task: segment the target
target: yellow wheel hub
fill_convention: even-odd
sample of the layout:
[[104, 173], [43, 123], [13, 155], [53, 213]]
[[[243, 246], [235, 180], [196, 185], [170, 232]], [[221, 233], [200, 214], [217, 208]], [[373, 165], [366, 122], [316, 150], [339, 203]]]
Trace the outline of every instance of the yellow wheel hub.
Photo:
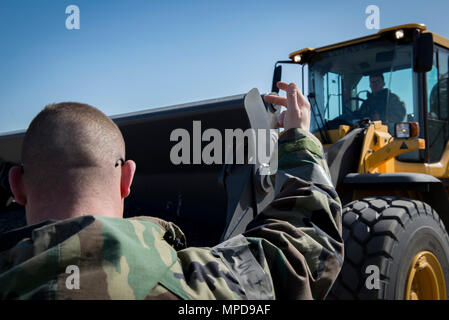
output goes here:
[[444, 277], [440, 263], [433, 253], [426, 251], [420, 251], [414, 258], [410, 267], [407, 280], [405, 295], [405, 300], [446, 300], [446, 289]]

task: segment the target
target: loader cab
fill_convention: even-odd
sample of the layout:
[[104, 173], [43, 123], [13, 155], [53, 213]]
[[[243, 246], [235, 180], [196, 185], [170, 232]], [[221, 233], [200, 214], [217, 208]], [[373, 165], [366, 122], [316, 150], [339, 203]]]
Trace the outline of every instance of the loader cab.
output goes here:
[[309, 83], [311, 102], [319, 115], [312, 122], [312, 131], [337, 129], [341, 124], [351, 125], [365, 118], [381, 121], [388, 126], [390, 132], [394, 133], [394, 122], [413, 121], [420, 121], [418, 90], [418, 75], [413, 72], [413, 48], [412, 44], [395, 45], [383, 39], [382, 39], [325, 52], [309, 63]]
[[365, 118], [380, 121], [387, 126], [390, 134], [394, 136], [395, 122], [418, 122], [420, 129], [419, 136], [427, 140], [427, 150], [409, 152], [397, 157], [397, 160], [408, 162], [438, 162], [442, 156], [449, 137], [448, 77], [449, 41], [435, 34], [428, 32], [424, 25], [411, 24], [380, 30], [377, 34], [316, 49], [307, 48], [290, 54], [291, 63], [296, 63], [308, 68], [308, 95], [312, 108], [311, 131], [317, 135], [324, 144], [332, 144], [336, 142], [328, 132], [338, 130], [341, 125], [353, 126]]

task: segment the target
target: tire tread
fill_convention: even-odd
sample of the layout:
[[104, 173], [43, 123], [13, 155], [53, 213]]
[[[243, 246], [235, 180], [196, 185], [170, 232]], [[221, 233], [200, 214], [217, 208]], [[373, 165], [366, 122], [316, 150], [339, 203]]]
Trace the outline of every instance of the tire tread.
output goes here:
[[398, 244], [399, 234], [405, 231], [408, 224], [421, 215], [428, 215], [437, 222], [444, 232], [448, 245], [449, 237], [443, 223], [436, 211], [427, 204], [421, 201], [387, 196], [363, 198], [352, 202], [343, 208], [343, 232], [345, 236], [345, 258], [343, 267], [328, 295], [327, 299], [334, 300], [384, 299], [380, 295], [385, 290], [367, 290], [364, 284], [366, 266], [374, 264], [379, 266], [381, 286], [385, 287], [389, 283], [388, 270], [394, 258], [392, 253]]

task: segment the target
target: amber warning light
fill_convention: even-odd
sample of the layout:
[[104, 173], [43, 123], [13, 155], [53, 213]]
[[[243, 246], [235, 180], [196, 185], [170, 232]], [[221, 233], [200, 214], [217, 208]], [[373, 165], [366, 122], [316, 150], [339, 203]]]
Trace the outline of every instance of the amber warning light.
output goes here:
[[419, 124], [416, 122], [401, 122], [395, 124], [395, 137], [399, 139], [404, 139], [414, 137], [418, 137], [419, 135]]

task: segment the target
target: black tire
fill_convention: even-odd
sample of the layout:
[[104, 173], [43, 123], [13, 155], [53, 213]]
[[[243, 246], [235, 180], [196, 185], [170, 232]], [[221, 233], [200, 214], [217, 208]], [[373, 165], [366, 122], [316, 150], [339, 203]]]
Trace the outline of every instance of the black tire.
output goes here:
[[[419, 201], [402, 198], [388, 197], [374, 197], [354, 201], [345, 206], [343, 210], [343, 235], [345, 246], [345, 260], [341, 271], [329, 294], [327, 299], [360, 300], [396, 300], [405, 298], [405, 290], [408, 273], [412, 262], [417, 253], [426, 250], [432, 252], [438, 260], [441, 266], [445, 280], [446, 288], [446, 296], [449, 297], [449, 238], [445, 228], [437, 213], [427, 204]], [[380, 284], [379, 289], [374, 288], [368, 289], [366, 285], [367, 279], [372, 274], [366, 270], [369, 265], [378, 266], [380, 273]]]

